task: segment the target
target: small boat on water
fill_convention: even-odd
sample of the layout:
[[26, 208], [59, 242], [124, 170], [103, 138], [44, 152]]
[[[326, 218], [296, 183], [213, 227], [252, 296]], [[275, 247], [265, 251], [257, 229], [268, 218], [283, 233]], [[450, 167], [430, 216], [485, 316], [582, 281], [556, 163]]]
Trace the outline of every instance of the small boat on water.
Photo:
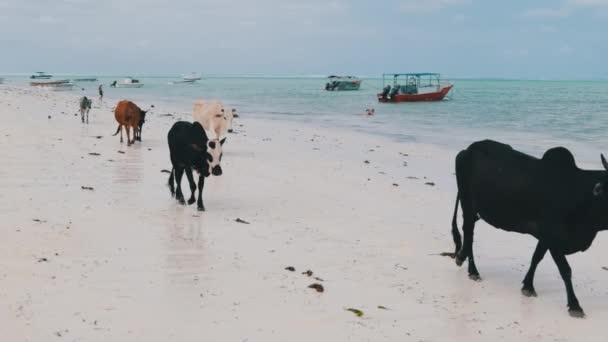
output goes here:
[[65, 80], [45, 81], [34, 81], [30, 82], [30, 85], [33, 86], [55, 86], [69, 83], [69, 80], [65, 79]]
[[72, 80], [75, 82], [95, 82], [99, 79], [92, 77], [90, 78], [78, 78]]
[[[187, 75], [182, 75], [183, 81], [178, 83], [190, 83], [203, 79], [202, 78], [202, 74], [193, 72]], [[175, 82], [177, 83], [179, 82]]]
[[74, 84], [70, 83], [69, 80], [58, 80], [58, 81], [36, 82], [30, 82], [30, 85], [33, 86], [51, 90], [56, 91], [63, 91], [72, 90], [74, 86]]
[[43, 72], [35, 72], [34, 74], [30, 76], [30, 79], [48, 79], [52, 78], [52, 76]]
[[120, 82], [114, 81], [112, 84], [112, 86], [120, 88], [140, 88], [144, 86], [145, 85], [138, 80], [131, 77], [127, 77], [129, 78], [126, 78]]
[[[450, 82], [442, 82], [439, 73], [406, 73], [404, 74], [383, 74], [383, 88], [382, 92], [377, 94], [378, 101], [384, 103], [412, 102], [423, 101], [440, 101], [446, 96], [453, 86]], [[392, 84], [385, 85], [388, 79], [392, 78]]]
[[335, 75], [328, 76], [328, 81], [325, 86], [325, 90], [330, 91], [348, 91], [359, 90], [361, 85], [362, 81], [355, 76], [345, 75], [343, 76]]

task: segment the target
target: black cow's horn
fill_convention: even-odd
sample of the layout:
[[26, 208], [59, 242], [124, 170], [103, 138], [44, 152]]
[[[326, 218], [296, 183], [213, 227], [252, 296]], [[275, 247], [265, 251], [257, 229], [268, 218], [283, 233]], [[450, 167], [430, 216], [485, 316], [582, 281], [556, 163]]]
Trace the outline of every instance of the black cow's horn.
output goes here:
[[608, 172], [608, 163], [602, 153], [601, 155], [601, 160], [604, 167]]

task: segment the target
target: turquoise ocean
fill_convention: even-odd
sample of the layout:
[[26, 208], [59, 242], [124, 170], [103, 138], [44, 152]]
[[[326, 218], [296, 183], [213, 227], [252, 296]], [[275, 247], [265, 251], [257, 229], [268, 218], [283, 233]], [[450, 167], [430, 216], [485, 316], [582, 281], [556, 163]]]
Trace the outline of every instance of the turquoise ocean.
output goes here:
[[[608, 81], [556, 81], [451, 79], [455, 86], [446, 100], [438, 102], [383, 104], [377, 103], [376, 96], [383, 86], [382, 78], [364, 78], [360, 91], [330, 92], [323, 90], [326, 80], [322, 77], [206, 77], [194, 84], [169, 84], [181, 77], [137, 76], [144, 86], [138, 89], [110, 88], [109, 84], [122, 76], [98, 77], [98, 82], [81, 82], [72, 92], [85, 94], [97, 99], [97, 86], [103, 83], [106, 99], [128, 98], [145, 107], [151, 104], [164, 104], [179, 111], [190, 112], [195, 99], [221, 98], [228, 105], [236, 108], [242, 117], [261, 117], [273, 120], [287, 120], [308, 124], [353, 130], [386, 137], [399, 141], [439, 144], [455, 149], [466, 148], [472, 141], [489, 138], [503, 141], [538, 156], [549, 147], [560, 145], [570, 148], [578, 160], [599, 166], [599, 152], [608, 153]], [[6, 84], [25, 85], [30, 81], [26, 76], [4, 76]], [[372, 117], [362, 116], [366, 108], [374, 108], [377, 114]], [[53, 79], [77, 78], [77, 76], [56, 75]], [[164, 109], [160, 105], [158, 115]]]

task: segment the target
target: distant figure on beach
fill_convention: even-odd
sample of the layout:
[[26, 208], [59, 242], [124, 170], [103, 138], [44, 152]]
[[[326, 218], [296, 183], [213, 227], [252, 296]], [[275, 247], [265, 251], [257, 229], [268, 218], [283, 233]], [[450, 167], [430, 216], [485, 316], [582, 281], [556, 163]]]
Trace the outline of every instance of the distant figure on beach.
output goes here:
[[117, 83], [117, 81], [115, 80], [111, 83], [110, 87], [116, 87]]
[[88, 124], [89, 111], [90, 111], [92, 105], [92, 101], [85, 96], [83, 96], [80, 100], [79, 104], [81, 117], [82, 123], [85, 123], [85, 113], [86, 115], [86, 123]]
[[101, 83], [98, 88], [98, 91], [100, 99], [101, 101], [103, 98], [103, 93], [104, 95], [102, 85]]

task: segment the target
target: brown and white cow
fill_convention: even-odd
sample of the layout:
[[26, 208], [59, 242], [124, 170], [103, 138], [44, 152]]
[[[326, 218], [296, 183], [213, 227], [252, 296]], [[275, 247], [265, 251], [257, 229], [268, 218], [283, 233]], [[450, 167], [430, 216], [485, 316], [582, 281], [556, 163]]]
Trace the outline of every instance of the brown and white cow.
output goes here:
[[[123, 142], [122, 127], [125, 127], [127, 135], [127, 142], [129, 146], [137, 140], [141, 142], [141, 132], [145, 119], [146, 114], [149, 110], [143, 111], [134, 103], [128, 100], [121, 100], [117, 105], [114, 112], [115, 114], [115, 118], [119, 125], [116, 132], [112, 135], [116, 136], [120, 131], [120, 141]], [[130, 137], [130, 128], [132, 128], [134, 137], [132, 141]], [[154, 108], [153, 104], [150, 108]]]

